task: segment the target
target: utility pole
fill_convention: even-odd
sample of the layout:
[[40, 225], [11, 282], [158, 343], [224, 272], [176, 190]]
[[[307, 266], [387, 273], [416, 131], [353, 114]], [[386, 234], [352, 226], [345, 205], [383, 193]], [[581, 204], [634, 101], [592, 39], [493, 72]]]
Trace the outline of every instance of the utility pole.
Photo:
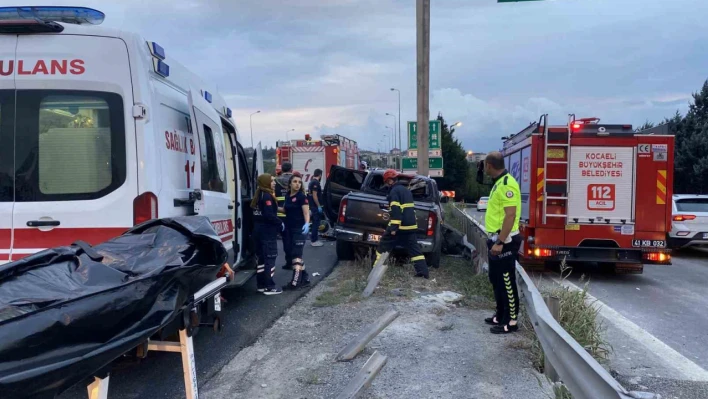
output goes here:
[[417, 7], [416, 11], [417, 23], [417, 131], [417, 173], [424, 176], [429, 176], [429, 77], [430, 55], [430, 0], [417, 0]]

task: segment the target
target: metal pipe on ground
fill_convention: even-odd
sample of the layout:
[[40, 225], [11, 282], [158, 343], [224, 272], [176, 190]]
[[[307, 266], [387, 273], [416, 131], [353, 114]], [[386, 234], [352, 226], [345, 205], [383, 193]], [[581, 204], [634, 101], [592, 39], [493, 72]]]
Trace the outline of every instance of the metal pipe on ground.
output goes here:
[[358, 397], [368, 388], [387, 362], [387, 357], [375, 351], [359, 372], [357, 374], [337, 397], [337, 399], [354, 399]]
[[375, 263], [373, 268], [368, 277], [368, 283], [362, 295], [364, 298], [371, 296], [378, 285], [381, 279], [385, 273], [388, 266], [385, 264], [390, 254], [389, 252], [384, 252]]
[[390, 310], [383, 315], [365, 330], [361, 332], [357, 338], [348, 344], [336, 357], [337, 361], [349, 361], [355, 358], [366, 346], [370, 341], [374, 338], [399, 316], [399, 312], [395, 310]]

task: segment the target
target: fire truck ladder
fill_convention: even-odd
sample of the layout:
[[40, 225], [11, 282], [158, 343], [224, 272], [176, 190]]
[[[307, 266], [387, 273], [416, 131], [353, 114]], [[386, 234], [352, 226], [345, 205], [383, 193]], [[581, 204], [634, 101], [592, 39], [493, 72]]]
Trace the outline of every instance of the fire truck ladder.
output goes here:
[[[544, 123], [544, 172], [545, 176], [543, 186], [543, 224], [547, 224], [547, 218], [551, 217], [556, 218], [567, 218], [567, 204], [568, 198], [567, 194], [570, 159], [570, 129], [568, 129], [567, 134], [553, 133], [554, 137], [550, 137], [549, 133], [548, 114], [543, 114], [541, 118]], [[559, 179], [551, 179], [547, 178], [548, 174], [548, 164], [563, 164], [567, 165], [565, 178]], [[547, 215], [547, 209], [549, 200], [566, 202], [566, 214], [555, 214]], [[548, 156], [549, 148], [558, 148], [563, 149], [566, 154], [566, 161], [548, 160]], [[561, 196], [557, 196], [549, 197], [548, 183], [565, 183], [565, 189]], [[549, 194], [559, 194], [559, 192], [554, 190]]]

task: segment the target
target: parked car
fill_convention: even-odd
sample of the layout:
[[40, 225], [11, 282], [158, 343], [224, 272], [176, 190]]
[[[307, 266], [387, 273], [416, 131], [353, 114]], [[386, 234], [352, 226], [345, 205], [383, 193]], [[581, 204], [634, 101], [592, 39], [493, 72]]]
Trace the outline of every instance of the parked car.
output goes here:
[[699, 195], [675, 194], [672, 199], [673, 204], [672, 209], [672, 228], [669, 233], [668, 242], [669, 246], [673, 248], [684, 248], [689, 246], [702, 245], [708, 244], [708, 195]]
[[489, 197], [481, 197], [478, 202], [477, 205], [477, 211], [479, 212], [483, 210], [485, 210], [486, 211], [489, 199]]
[[[338, 258], [344, 260], [353, 260], [357, 250], [377, 246], [389, 222], [389, 204], [385, 198], [389, 189], [383, 182], [383, 169], [363, 171], [333, 166], [330, 170], [329, 178], [326, 183], [324, 191], [325, 212], [331, 221], [336, 221], [334, 228]], [[400, 179], [407, 182], [414, 198], [414, 207], [418, 224], [418, 241], [430, 267], [439, 267], [442, 244], [442, 228], [443, 216], [437, 184], [433, 179], [423, 176], [401, 175]]]

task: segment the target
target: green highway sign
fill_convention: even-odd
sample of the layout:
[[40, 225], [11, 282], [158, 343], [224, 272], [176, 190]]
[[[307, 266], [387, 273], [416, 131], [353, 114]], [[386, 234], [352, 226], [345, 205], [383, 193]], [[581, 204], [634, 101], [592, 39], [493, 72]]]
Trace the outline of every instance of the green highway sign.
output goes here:
[[[402, 160], [402, 170], [417, 170], [417, 158], [404, 157]], [[433, 170], [436, 169], [443, 169], [443, 157], [429, 157], [429, 169]]]
[[[429, 149], [441, 149], [441, 122], [438, 120], [430, 120], [429, 123]], [[409, 121], [408, 124], [409, 146], [408, 149], [410, 150], [418, 148], [417, 143], [417, 122]]]

